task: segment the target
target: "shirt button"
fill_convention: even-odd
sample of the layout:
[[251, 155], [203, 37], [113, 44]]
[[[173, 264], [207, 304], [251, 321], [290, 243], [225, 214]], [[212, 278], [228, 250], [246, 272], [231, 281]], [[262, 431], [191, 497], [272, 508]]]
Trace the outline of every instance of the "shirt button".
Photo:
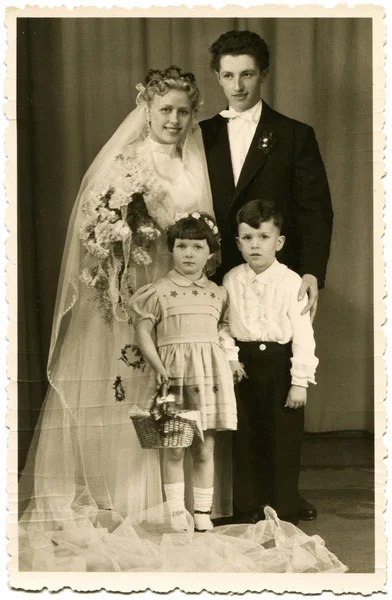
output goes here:
[[263, 351], [266, 349], [266, 345], [264, 344], [260, 344], [259, 347], [260, 350]]

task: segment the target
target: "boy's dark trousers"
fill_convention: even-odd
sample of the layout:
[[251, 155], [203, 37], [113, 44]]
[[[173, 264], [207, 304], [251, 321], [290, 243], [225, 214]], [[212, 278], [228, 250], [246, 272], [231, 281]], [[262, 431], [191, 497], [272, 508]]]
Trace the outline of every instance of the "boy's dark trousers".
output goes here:
[[243, 363], [248, 379], [244, 379], [237, 386], [238, 429], [234, 437], [233, 458], [233, 498], [234, 510], [241, 513], [253, 510], [260, 510], [263, 505], [268, 504], [274, 508], [280, 518], [297, 515], [299, 506], [298, 484], [300, 468], [301, 446], [304, 423], [304, 407], [296, 409], [284, 407], [291, 384], [291, 344], [281, 344], [274, 342], [236, 342], [239, 349], [239, 361]]

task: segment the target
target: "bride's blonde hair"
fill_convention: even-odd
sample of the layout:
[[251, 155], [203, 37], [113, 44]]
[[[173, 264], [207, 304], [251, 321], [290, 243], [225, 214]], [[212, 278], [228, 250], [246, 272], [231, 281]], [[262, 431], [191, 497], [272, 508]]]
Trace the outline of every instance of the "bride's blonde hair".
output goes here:
[[144, 101], [148, 104], [150, 104], [155, 95], [163, 96], [171, 90], [176, 90], [186, 92], [191, 103], [193, 111], [196, 112], [201, 108], [201, 95], [193, 74], [188, 72], [184, 74], [179, 67], [172, 66], [163, 71], [159, 70], [150, 70], [146, 77], [144, 89], [141, 90], [139, 96], [140, 100]]

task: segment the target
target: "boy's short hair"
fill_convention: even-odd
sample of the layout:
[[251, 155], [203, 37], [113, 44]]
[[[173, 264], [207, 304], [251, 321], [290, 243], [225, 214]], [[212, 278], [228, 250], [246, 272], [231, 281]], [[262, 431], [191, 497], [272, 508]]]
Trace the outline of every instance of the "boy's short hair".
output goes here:
[[223, 34], [214, 42], [210, 48], [211, 58], [210, 69], [218, 73], [220, 69], [220, 61], [222, 56], [229, 55], [236, 56], [245, 54], [253, 56], [259, 68], [261, 73], [267, 72], [269, 65], [270, 52], [266, 43], [257, 33], [246, 30], [239, 31], [233, 30]]
[[236, 217], [237, 231], [238, 233], [238, 227], [240, 223], [244, 223], [256, 229], [258, 229], [261, 223], [272, 220], [274, 224], [280, 232], [283, 225], [283, 215], [277, 208], [274, 202], [269, 199], [254, 199], [245, 204], [238, 212]]

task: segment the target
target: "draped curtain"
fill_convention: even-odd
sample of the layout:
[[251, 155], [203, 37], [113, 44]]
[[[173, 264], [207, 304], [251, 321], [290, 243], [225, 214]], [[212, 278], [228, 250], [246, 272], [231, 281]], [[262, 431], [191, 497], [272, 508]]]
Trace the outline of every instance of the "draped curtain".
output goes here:
[[332, 248], [325, 289], [321, 291], [315, 329], [319, 366], [317, 376], [318, 386], [310, 388], [305, 429], [310, 432], [345, 430], [373, 431], [373, 350], [372, 227], [373, 205], [372, 158], [372, 19], [366, 18], [18, 18], [18, 202], [19, 278], [19, 413], [20, 467], [23, 463], [47, 385], [45, 372], [58, 276], [68, 220], [83, 174], [100, 148], [135, 105], [135, 85], [143, 80], [149, 68], [164, 68], [172, 64], [194, 72], [205, 100], [199, 119], [210, 117], [225, 106], [225, 99], [213, 73], [209, 69], [209, 46], [222, 33], [231, 29], [248, 29], [259, 32], [271, 49], [270, 73], [262, 87], [262, 98], [276, 110], [314, 127], [329, 178], [335, 215]]

